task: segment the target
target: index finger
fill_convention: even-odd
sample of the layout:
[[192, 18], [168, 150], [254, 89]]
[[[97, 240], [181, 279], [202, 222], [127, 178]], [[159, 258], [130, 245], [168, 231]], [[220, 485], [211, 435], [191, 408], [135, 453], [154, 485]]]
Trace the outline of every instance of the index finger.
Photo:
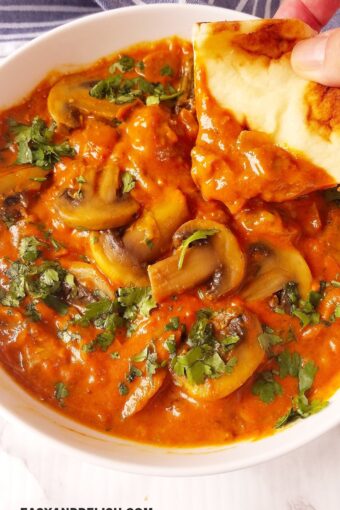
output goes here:
[[340, 0], [284, 0], [274, 17], [277, 18], [296, 18], [304, 21], [317, 31], [320, 31], [323, 26], [326, 25], [329, 20], [340, 6]]

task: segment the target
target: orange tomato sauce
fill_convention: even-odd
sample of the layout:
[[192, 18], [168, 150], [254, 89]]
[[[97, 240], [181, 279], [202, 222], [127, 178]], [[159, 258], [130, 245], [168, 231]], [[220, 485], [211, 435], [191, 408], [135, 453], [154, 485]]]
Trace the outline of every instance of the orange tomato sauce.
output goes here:
[[[131, 222], [114, 230], [121, 240], [126, 229], [163, 197], [164, 190], [180, 190], [187, 203], [186, 221], [193, 219], [211, 220], [227, 227], [233, 232], [247, 260], [251, 245], [267, 240], [273, 246], [298, 249], [312, 272], [311, 290], [318, 291], [320, 281], [328, 282], [324, 295], [317, 308], [321, 318], [317, 323], [303, 326], [297, 316], [273, 311], [273, 296], [247, 302], [242, 293], [243, 284], [222, 296], [212, 299], [206, 294], [204, 282], [173, 297], [167, 297], [145, 316], [137, 315], [134, 331], [128, 336], [125, 327], [117, 327], [113, 341], [105, 350], [96, 347], [91, 350], [86, 348], [102, 330], [90, 321], [85, 327], [76, 323], [73, 318], [85, 308], [68, 300], [66, 313], [62, 315], [41, 299], [36, 299], [35, 307], [40, 319], [35, 321], [27, 314], [27, 305], [33, 300], [28, 294], [15, 306], [0, 305], [0, 360], [3, 367], [34, 396], [76, 420], [110, 434], [142, 442], [171, 446], [194, 446], [226, 443], [247, 438], [255, 438], [272, 433], [278, 420], [288, 412], [298, 391], [298, 377], [289, 375], [281, 378], [276, 372], [275, 357], [265, 354], [262, 363], [238, 389], [225, 397], [212, 401], [192, 399], [174, 377], [165, 343], [172, 336], [179, 354], [185, 347], [186, 338], [179, 329], [167, 330], [167, 325], [175, 316], [188, 332], [195, 321], [197, 311], [208, 308], [213, 312], [222, 312], [232, 307], [247, 311], [284, 338], [289, 330], [295, 332], [293, 341], [273, 346], [275, 356], [285, 349], [299, 353], [304, 362], [313, 361], [318, 368], [312, 386], [307, 392], [309, 401], [327, 399], [339, 386], [340, 346], [340, 319], [329, 320], [340, 301], [340, 288], [330, 283], [339, 281], [340, 267], [339, 226], [340, 210], [335, 201], [327, 201], [322, 191], [315, 191], [330, 184], [319, 169], [291, 167], [283, 162], [278, 178], [273, 172], [273, 154], [281, 158], [281, 151], [259, 133], [244, 134], [244, 147], [235, 148], [235, 141], [243, 128], [212, 102], [206, 109], [206, 129], [200, 128], [201, 147], [194, 152], [195, 163], [192, 177], [191, 152], [195, 145], [198, 129], [195, 109], [185, 103], [177, 107], [166, 101], [149, 105], [139, 99], [121, 106], [114, 122], [91, 113], [81, 113], [78, 127], [72, 128], [57, 124], [54, 143], [66, 141], [76, 150], [73, 157], [61, 157], [46, 174], [47, 180], [30, 180], [22, 187], [18, 177], [2, 196], [0, 231], [0, 285], [6, 294], [10, 283], [8, 272], [13, 262], [21, 260], [20, 243], [24, 238], [33, 237], [39, 241], [39, 254], [33, 265], [53, 260], [72, 273], [75, 264], [83, 263], [93, 268], [95, 277], [81, 282], [88, 292], [108, 288], [112, 296], [122, 285], [100, 269], [94, 259], [89, 229], [67, 225], [56, 209], [56, 201], [66, 189], [82, 192], [83, 175], [99, 175], [113, 153], [121, 177], [125, 171], [134, 176], [135, 186], [128, 194], [140, 207]], [[170, 84], [177, 90], [181, 85], [181, 75], [192, 50], [190, 44], [174, 38], [154, 43], [141, 44], [78, 73], [88, 81], [107, 79], [109, 66], [125, 54], [144, 65], [125, 72], [127, 78], [143, 77], [153, 83]], [[17, 164], [18, 148], [8, 127], [8, 118], [30, 126], [35, 117], [40, 117], [49, 125], [52, 120], [47, 104], [49, 92], [60, 77], [52, 74], [22, 103], [0, 114], [0, 190], [3, 176], [21, 171], [24, 166]], [[283, 391], [268, 404], [251, 390], [260, 373], [272, 370]], [[152, 341], [155, 346], [158, 366], [153, 375], [145, 376], [144, 360], [131, 362]], [[247, 142], [257, 146], [259, 160], [266, 173], [258, 176], [245, 163]], [[173, 253], [172, 233], [162, 241], [162, 252], [155, 260], [164, 259]], [[130, 416], [123, 415], [126, 403], [135, 393], [138, 402]], [[143, 372], [130, 381], [127, 377], [132, 363]], [[297, 191], [292, 199], [288, 191], [293, 187]], [[220, 158], [221, 150], [232, 164]], [[207, 177], [207, 165], [215, 170]], [[15, 218], [8, 226], [8, 215]], [[172, 71], [162, 72], [167, 65]], [[176, 207], [169, 199], [169, 207]]]

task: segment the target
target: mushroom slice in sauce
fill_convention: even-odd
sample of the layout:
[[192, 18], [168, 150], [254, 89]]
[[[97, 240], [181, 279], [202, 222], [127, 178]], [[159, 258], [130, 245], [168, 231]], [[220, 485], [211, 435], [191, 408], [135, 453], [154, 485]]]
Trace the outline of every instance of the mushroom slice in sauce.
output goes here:
[[156, 259], [170, 247], [171, 239], [175, 231], [182, 223], [188, 219], [189, 214], [186, 199], [182, 192], [173, 188], [166, 188], [162, 193], [160, 197], [154, 201], [149, 209], [144, 211], [141, 217], [128, 228], [123, 237], [124, 244], [130, 253], [134, 256], [141, 262], [150, 262]]
[[116, 235], [109, 231], [96, 234], [92, 234], [90, 238], [91, 252], [97, 266], [102, 273], [116, 286], [146, 286], [149, 284], [147, 272], [131, 254], [127, 251], [122, 242]]
[[245, 334], [239, 344], [236, 345], [232, 351], [232, 355], [235, 359], [236, 363], [231, 373], [227, 373], [215, 378], [208, 378], [201, 384], [193, 384], [184, 376], [173, 375], [175, 383], [182, 387], [185, 393], [197, 400], [212, 401], [226, 397], [242, 386], [253, 374], [264, 359], [265, 354], [259, 343], [258, 338], [262, 331], [261, 325], [255, 315], [247, 311], [243, 313], [242, 317]]
[[[245, 258], [234, 235], [228, 228], [221, 224], [213, 221], [197, 219], [188, 222], [181, 226], [174, 235], [174, 245], [177, 250], [173, 255], [148, 267], [148, 271], [154, 298], [160, 301], [171, 295], [177, 294], [209, 280], [211, 284], [207, 295], [214, 297], [219, 297], [241, 284], [245, 270]], [[198, 241], [198, 245], [193, 245], [187, 249], [182, 267], [181, 263], [182, 243], [192, 235], [200, 231], [216, 232], [202, 241]]]
[[298, 284], [299, 292], [302, 298], [306, 299], [311, 289], [312, 281], [312, 277], [311, 272], [305, 260], [298, 250], [292, 246], [275, 246], [271, 243], [265, 241], [254, 244], [250, 248], [250, 262], [249, 267], [251, 280], [245, 287], [242, 292], [242, 297], [249, 301], [264, 299], [270, 296], [284, 287], [289, 281], [293, 281]]
[[88, 263], [79, 261], [73, 261], [68, 264], [63, 263], [65, 267], [67, 267], [68, 271], [75, 276], [78, 282], [91, 290], [99, 290], [110, 299], [114, 299], [115, 295], [109, 284], [105, 280], [97, 270]]
[[181, 79], [179, 88], [182, 92], [176, 102], [176, 111], [178, 111], [184, 107], [190, 110], [195, 110], [194, 82], [193, 61], [193, 56], [188, 54], [185, 57], [182, 64]]
[[48, 174], [45, 169], [29, 165], [21, 166], [16, 168], [11, 167], [0, 172], [0, 195], [7, 195], [25, 191], [40, 189], [42, 183], [41, 179], [44, 180]]
[[119, 173], [118, 167], [114, 161], [110, 160], [103, 170], [100, 176], [97, 189], [95, 189], [96, 185], [96, 173], [94, 172], [85, 178], [85, 182], [82, 186], [80, 192], [76, 191], [72, 193], [67, 189], [55, 200], [55, 208], [63, 222], [70, 227], [83, 227], [90, 230], [97, 230], [121, 227], [130, 222], [139, 209], [139, 204], [130, 196], [117, 197], [116, 192], [118, 187]]
[[152, 397], [157, 393], [162, 386], [166, 378], [167, 372], [165, 369], [160, 369], [152, 377], [146, 376], [141, 377], [132, 393], [129, 396], [125, 403], [121, 414], [123, 419], [127, 418], [142, 410], [149, 402]]
[[63, 78], [56, 83], [50, 91], [48, 98], [48, 109], [51, 116], [56, 123], [62, 124], [70, 128], [75, 128], [79, 126], [80, 122], [80, 114], [93, 115], [97, 117], [106, 119], [111, 121], [117, 114], [120, 107], [113, 103], [99, 99], [90, 96], [89, 92], [96, 80], [90, 79], [80, 75], [71, 75]]

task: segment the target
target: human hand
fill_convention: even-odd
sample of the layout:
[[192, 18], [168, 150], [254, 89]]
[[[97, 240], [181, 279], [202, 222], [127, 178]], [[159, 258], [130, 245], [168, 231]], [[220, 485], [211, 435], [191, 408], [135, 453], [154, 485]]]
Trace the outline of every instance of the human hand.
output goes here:
[[[304, 78], [329, 86], [340, 87], [340, 28], [318, 34], [314, 37], [298, 43], [293, 50], [291, 60], [292, 66], [295, 72]], [[304, 21], [318, 32], [330, 19], [340, 6], [340, 0], [284, 0], [275, 15], [276, 18], [296, 18]]]

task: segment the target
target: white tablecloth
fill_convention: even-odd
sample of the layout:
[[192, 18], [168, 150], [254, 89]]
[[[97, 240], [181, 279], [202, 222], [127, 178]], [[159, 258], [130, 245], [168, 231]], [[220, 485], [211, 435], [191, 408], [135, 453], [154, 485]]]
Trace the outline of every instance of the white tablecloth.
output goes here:
[[0, 510], [19, 510], [23, 508], [59, 508], [81, 507], [122, 509], [149, 508], [156, 510], [340, 510], [340, 427], [332, 431], [315, 441], [279, 459], [245, 470], [211, 477], [189, 478], [162, 478], [131, 475], [116, 472], [83, 462], [78, 458], [69, 456], [39, 437], [5, 421], [0, 416]]

